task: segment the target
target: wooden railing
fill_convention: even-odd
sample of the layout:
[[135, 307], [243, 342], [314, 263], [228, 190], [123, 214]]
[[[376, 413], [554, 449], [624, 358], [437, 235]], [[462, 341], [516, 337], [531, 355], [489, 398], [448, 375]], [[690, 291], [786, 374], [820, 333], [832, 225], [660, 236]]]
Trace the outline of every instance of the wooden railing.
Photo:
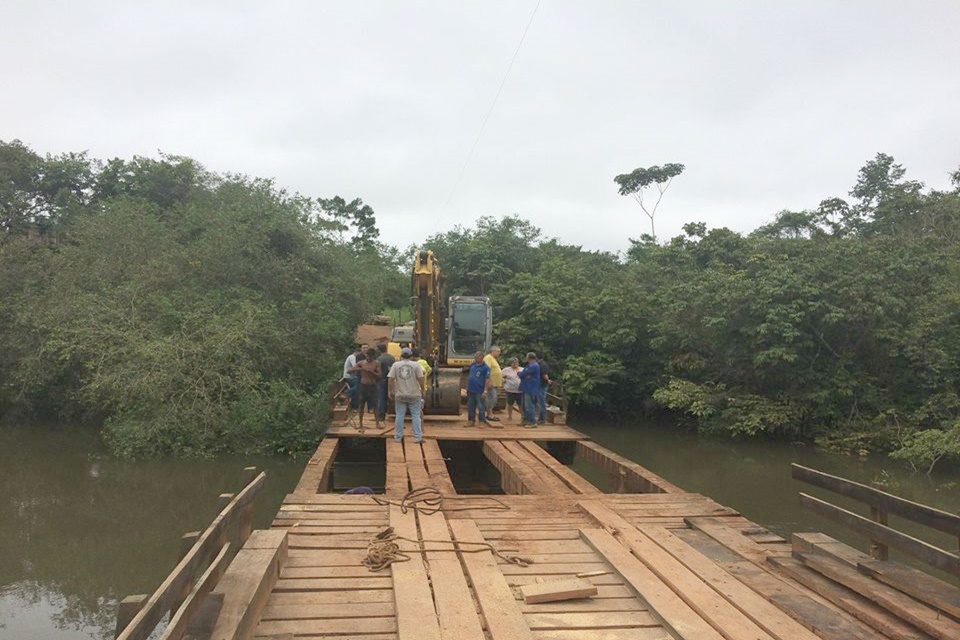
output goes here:
[[554, 384], [548, 388], [546, 396], [548, 405], [554, 405], [559, 407], [563, 416], [566, 416], [568, 412], [568, 402], [563, 385], [559, 382], [554, 382]]
[[801, 504], [806, 508], [835, 522], [867, 538], [870, 542], [870, 555], [877, 560], [886, 560], [891, 547], [954, 576], [960, 576], [960, 556], [909, 535], [890, 526], [887, 515], [893, 515], [932, 529], [955, 536], [960, 540], [960, 516], [902, 498], [869, 486], [802, 466], [792, 464], [792, 478], [864, 503], [869, 506], [870, 514], [868, 518], [804, 493], [800, 494]]
[[205, 605], [210, 605], [208, 596], [222, 576], [232, 558], [250, 535], [252, 528], [252, 514], [254, 502], [264, 486], [266, 474], [253, 467], [243, 469], [240, 491], [236, 494], [226, 493], [219, 496], [217, 515], [204, 531], [186, 533], [181, 539], [181, 560], [151, 595], [128, 596], [122, 600], [118, 611], [115, 638], [119, 640], [145, 640], [153, 635], [154, 631], [169, 612], [170, 620], [159, 639], [164, 640], [178, 640], [186, 634], [193, 620]]

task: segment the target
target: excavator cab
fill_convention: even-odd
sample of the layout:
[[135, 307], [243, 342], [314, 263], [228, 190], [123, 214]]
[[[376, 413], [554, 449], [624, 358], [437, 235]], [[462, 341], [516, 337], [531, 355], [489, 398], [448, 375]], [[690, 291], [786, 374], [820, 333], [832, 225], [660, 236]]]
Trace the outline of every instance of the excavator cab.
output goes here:
[[492, 339], [492, 312], [489, 299], [484, 296], [454, 296], [449, 299], [448, 306], [447, 328], [446, 362], [447, 366], [469, 366], [476, 351], [487, 351], [490, 347]]

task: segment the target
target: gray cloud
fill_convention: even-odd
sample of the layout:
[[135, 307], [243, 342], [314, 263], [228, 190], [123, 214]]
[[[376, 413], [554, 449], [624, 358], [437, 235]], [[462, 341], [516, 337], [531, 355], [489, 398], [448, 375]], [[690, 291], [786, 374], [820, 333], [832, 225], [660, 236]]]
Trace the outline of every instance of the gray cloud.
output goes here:
[[827, 196], [846, 194], [859, 167], [879, 150], [894, 154], [914, 178], [943, 189], [949, 171], [960, 165], [960, 84], [956, 79], [960, 6], [955, 2], [711, 2], [574, 2], [544, 0], [464, 177], [445, 204], [535, 2], [197, 3], [7, 2], [0, 11], [0, 53], [6, 61], [0, 107], [0, 139], [21, 138], [43, 153], [87, 149], [98, 158], [167, 152], [193, 156], [214, 170], [274, 177], [278, 184], [311, 195], [361, 196], [375, 208], [385, 240], [404, 246], [434, 232], [487, 215], [521, 214], [555, 237], [590, 248], [620, 250], [649, 227], [632, 200], [618, 196], [612, 177], [641, 165], [683, 162], [688, 171], [674, 182], [656, 222], [662, 239], [693, 219], [748, 231], [783, 209], [812, 207]]

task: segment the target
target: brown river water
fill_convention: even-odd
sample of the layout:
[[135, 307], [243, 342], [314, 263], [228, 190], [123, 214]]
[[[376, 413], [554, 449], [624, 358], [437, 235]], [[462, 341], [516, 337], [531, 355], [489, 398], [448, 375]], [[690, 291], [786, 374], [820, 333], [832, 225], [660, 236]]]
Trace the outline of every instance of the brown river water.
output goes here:
[[[0, 640], [81, 640], [112, 638], [116, 602], [127, 594], [151, 592], [176, 562], [180, 534], [204, 527], [213, 516], [218, 493], [235, 490], [241, 468], [252, 463], [268, 472], [268, 486], [258, 503], [255, 526], [267, 527], [283, 496], [295, 486], [306, 458], [268, 457], [221, 457], [214, 460], [159, 460], [131, 462], [106, 457], [95, 432], [89, 430], [17, 426], [0, 429]], [[854, 458], [781, 443], [704, 439], [669, 426], [608, 426], [582, 423], [574, 425], [604, 445], [658, 473], [686, 490], [705, 494], [778, 533], [823, 530], [863, 548], [863, 542], [800, 508], [796, 496], [805, 487], [790, 479], [789, 463], [795, 462], [861, 481], [883, 483], [890, 492], [954, 512], [960, 511], [960, 471], [943, 472], [931, 478], [883, 458]], [[601, 485], [605, 481], [589, 465], [576, 463], [575, 468]]]

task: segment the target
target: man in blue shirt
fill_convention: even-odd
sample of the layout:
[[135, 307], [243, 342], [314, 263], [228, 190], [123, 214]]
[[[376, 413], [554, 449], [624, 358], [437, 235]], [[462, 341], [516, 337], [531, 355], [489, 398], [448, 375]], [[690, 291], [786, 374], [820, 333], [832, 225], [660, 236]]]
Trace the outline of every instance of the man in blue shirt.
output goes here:
[[523, 396], [523, 417], [522, 426], [535, 429], [537, 420], [535, 413], [541, 390], [541, 375], [537, 357], [534, 352], [529, 352], [526, 357], [526, 365], [518, 375], [520, 379], [520, 391]]
[[475, 419], [478, 413], [481, 424], [489, 427], [493, 425], [486, 420], [485, 396], [490, 386], [490, 368], [484, 361], [484, 355], [483, 351], [476, 351], [474, 361], [470, 367], [467, 382], [467, 406], [468, 420], [467, 427], [475, 426]]

